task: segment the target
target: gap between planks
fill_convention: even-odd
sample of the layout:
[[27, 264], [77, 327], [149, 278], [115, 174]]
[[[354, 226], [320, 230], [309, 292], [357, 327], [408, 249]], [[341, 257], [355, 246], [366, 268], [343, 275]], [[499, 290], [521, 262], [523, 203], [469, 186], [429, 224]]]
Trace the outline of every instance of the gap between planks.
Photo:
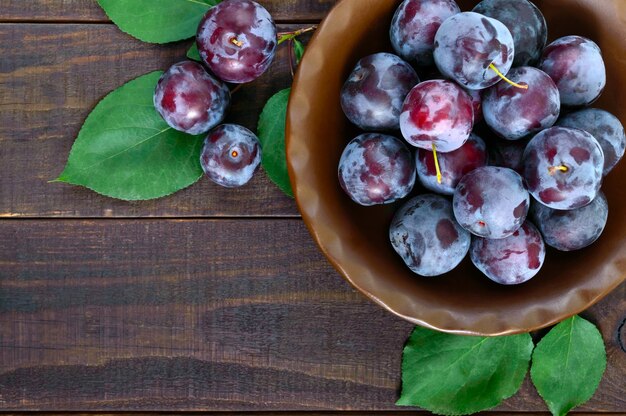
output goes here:
[[[0, 18], [0, 24], [29, 24], [52, 25], [56, 24], [95, 25], [115, 25], [111, 20], [82, 20], [70, 19], [66, 20], [62, 19], [42, 20], [32, 19], [4, 19]], [[321, 20], [316, 18], [312, 19], [299, 18], [297, 19], [280, 19], [274, 20], [276, 25], [285, 24], [293, 25], [300, 24], [317, 24], [321, 22]]]
[[301, 221], [302, 217], [298, 215], [264, 216], [243, 216], [186, 216], [182, 217], [172, 216], [125, 216], [117, 217], [113, 216], [109, 217], [90, 217], [86, 216], [80, 217], [40, 217], [0, 216], [0, 221], [13, 222], [56, 221], [98, 221], [102, 220], [107, 221], [176, 221], [180, 222], [185, 221], [237, 221], [241, 220], [246, 221], [277, 221], [294, 220]]

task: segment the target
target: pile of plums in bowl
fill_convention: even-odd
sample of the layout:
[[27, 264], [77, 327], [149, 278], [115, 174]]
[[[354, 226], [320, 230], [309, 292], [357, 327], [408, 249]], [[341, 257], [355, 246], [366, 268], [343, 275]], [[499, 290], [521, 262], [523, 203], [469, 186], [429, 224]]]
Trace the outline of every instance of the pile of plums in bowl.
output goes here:
[[[510, 285], [524, 283], [536, 275], [544, 264], [546, 244], [558, 250], [569, 251], [586, 248], [600, 237], [608, 218], [608, 202], [600, 190], [603, 179], [625, 154], [626, 136], [620, 120], [602, 109], [584, 108], [597, 100], [606, 86], [606, 71], [600, 48], [592, 40], [574, 35], [560, 38], [546, 46], [548, 27], [540, 10], [528, 0], [484, 0], [468, 12], [462, 12], [454, 0], [403, 0], [391, 21], [390, 39], [396, 55], [382, 51], [359, 60], [341, 90], [341, 106], [347, 118], [365, 132], [348, 143], [339, 162], [339, 182], [344, 191], [357, 203], [366, 206], [392, 203], [409, 196], [418, 180], [427, 191], [409, 199], [398, 209], [388, 231], [392, 246], [412, 271], [421, 276], [438, 276], [451, 271], [469, 254], [474, 265], [494, 282]], [[490, 147], [497, 153], [500, 146], [510, 146], [513, 153], [505, 157], [489, 157]], [[428, 72], [429, 80], [421, 81], [412, 64], [418, 67], [436, 66]], [[484, 119], [485, 127], [476, 123]], [[393, 135], [399, 130], [402, 138]]]
[[[288, 115], [288, 160], [298, 204], [309, 229], [327, 257], [354, 286], [389, 310], [416, 323], [451, 332], [494, 335], [527, 331], [548, 325], [584, 309], [624, 281], [625, 235], [619, 180], [626, 139], [619, 117], [623, 119], [618, 68], [626, 69], [617, 57], [625, 48], [623, 41], [608, 40], [612, 29], [625, 32], [611, 7], [620, 8], [618, 1], [598, 2], [503, 0], [464, 1], [444, 0], [367, 1], [360, 3], [344, 0], [333, 10], [314, 38], [297, 76]], [[608, 98], [598, 101], [606, 86]], [[328, 75], [337, 69], [341, 77]]]

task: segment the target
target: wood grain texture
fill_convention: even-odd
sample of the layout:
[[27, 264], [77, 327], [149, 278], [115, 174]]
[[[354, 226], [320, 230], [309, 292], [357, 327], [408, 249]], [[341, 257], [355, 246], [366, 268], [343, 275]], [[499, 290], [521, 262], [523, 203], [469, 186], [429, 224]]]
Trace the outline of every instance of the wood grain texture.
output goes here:
[[[9, 22], [13, 21], [92, 22], [110, 22], [101, 8], [96, 5], [96, 0], [0, 0], [0, 21]], [[337, 0], [259, 0], [265, 6], [277, 22], [297, 22], [321, 20]]]
[[[96, 103], [112, 90], [133, 78], [154, 70], [163, 69], [183, 59], [190, 42], [161, 46], [148, 45], [128, 37], [111, 25], [55, 24], [0, 24], [0, 45], [11, 46], [4, 50], [0, 66], [0, 164], [4, 168], [0, 180], [0, 217], [26, 217], [177, 216], [298, 216], [294, 200], [283, 195], [261, 170], [250, 183], [240, 189], [224, 189], [203, 178], [199, 183], [168, 198], [150, 202], [130, 203], [103, 197], [84, 188], [49, 182], [62, 171], [74, 140], [84, 120]], [[270, 70], [254, 83], [248, 84], [235, 93], [227, 121], [241, 124], [255, 131], [260, 112], [268, 98], [281, 89], [288, 87], [291, 81], [286, 45], [280, 49]], [[302, 25], [279, 25], [279, 31], [294, 30]]]
[[[252, 411], [254, 416], [278, 416], [297, 411], [300, 416], [356, 415], [429, 414], [422, 411], [398, 412], [394, 404], [400, 387], [400, 363], [402, 347], [413, 326], [380, 309], [349, 287], [318, 252], [300, 219], [283, 219], [298, 216], [294, 202], [281, 194], [261, 171], [243, 190], [224, 190], [205, 180], [167, 199], [132, 204], [105, 198], [81, 188], [46, 183], [61, 171], [71, 146], [86, 115], [103, 96], [127, 80], [183, 59], [189, 42], [158, 46], [144, 44], [116, 30], [93, 0], [0, 0], [0, 123], [0, 296], [0, 411], [132, 411]], [[626, 284], [582, 315], [599, 326], [608, 348], [608, 370], [595, 397], [574, 414], [626, 414]], [[264, 100], [291, 83], [284, 49], [266, 76], [237, 92], [229, 120], [254, 128]], [[286, 30], [321, 19], [337, 0], [264, 0], [265, 5]], [[492, 412], [483, 413], [491, 416], [548, 414], [527, 378], [520, 393]], [[101, 217], [152, 217], [147, 219], [105, 219]]]
[[[379, 308], [351, 289], [336, 273], [317, 250], [300, 220], [128, 220], [85, 221], [71, 220], [0, 220], [0, 409], [11, 410], [233, 410], [393, 410], [400, 385], [401, 350], [412, 326]], [[626, 284], [583, 315], [600, 326], [608, 349], [608, 370], [595, 397], [579, 410], [620, 412], [626, 409], [623, 381], [626, 377], [626, 355], [618, 346], [618, 329], [626, 309]], [[544, 406], [527, 379], [521, 392], [498, 409], [502, 411], [545, 411]]]
[[[286, 412], [276, 411], [246, 412], [244, 416], [415, 416], [432, 415], [432, 413], [424, 410], [401, 410], [399, 411], [352, 411], [348, 412], [342, 411], [300, 411]], [[164, 413], [150, 412], [138, 412], [126, 413], [122, 412], [108, 413], [103, 413], [92, 412], [88, 413], [72, 413], [73, 416], [119, 416], [123, 415], [138, 416], [160, 416]], [[550, 416], [551, 412], [509, 412], [487, 411], [475, 414], [475, 416], [480, 416], [484, 415], [493, 416], [509, 416], [513, 415], [536, 416]], [[199, 416], [203, 415], [218, 416], [232, 416], [234, 412], [172, 412], [167, 415], [176, 416]], [[592, 412], [582, 412], [574, 411], [569, 413], [574, 416], [593, 416], [599, 414]], [[67, 415], [67, 413], [43, 412], [37, 412], [37, 416], [52, 416]], [[3, 415], [10, 416], [29, 416], [33, 414], [29, 412], [19, 412], [17, 413], [3, 413]], [[626, 413], [620, 412], [602, 412], [602, 416], [625, 416]]]

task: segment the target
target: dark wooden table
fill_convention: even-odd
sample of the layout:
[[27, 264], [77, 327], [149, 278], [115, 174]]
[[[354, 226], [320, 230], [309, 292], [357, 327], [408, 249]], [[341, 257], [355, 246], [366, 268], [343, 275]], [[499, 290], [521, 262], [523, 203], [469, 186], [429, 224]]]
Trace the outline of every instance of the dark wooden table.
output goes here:
[[[190, 42], [161, 46], [142, 44], [112, 26], [94, 0], [0, 0], [0, 313], [0, 411], [88, 411], [323, 411], [336, 412], [356, 410], [378, 414], [394, 410], [400, 384], [401, 350], [412, 326], [375, 306], [345, 283], [319, 252], [300, 219], [294, 201], [282, 195], [261, 171], [248, 186], [238, 190], [224, 190], [206, 180], [167, 199], [131, 204], [106, 198], [84, 189], [46, 182], [61, 172], [71, 146], [87, 114], [103, 95], [130, 79], [181, 60]], [[578, 412], [626, 412], [626, 284], [583, 314], [600, 327], [608, 350], [608, 369], [596, 395]], [[264, 100], [290, 83], [286, 50], [282, 49], [268, 74], [238, 92], [229, 119], [254, 129]], [[320, 21], [336, 0], [264, 0], [282, 30]], [[502, 414], [544, 412], [546, 408], [527, 379], [520, 393], [495, 410]]]

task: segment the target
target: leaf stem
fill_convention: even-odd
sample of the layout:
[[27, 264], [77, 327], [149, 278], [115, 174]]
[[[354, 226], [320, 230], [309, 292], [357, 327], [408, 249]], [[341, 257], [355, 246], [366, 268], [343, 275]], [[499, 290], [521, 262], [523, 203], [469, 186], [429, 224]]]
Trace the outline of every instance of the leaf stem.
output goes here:
[[242, 88], [244, 84], [237, 84], [230, 92], [231, 96], [233, 95]]
[[295, 72], [295, 68], [297, 65], [297, 63], [295, 63], [294, 44], [293, 39], [289, 39], [288, 44], [289, 54], [290, 70], [292, 78], [293, 80]]
[[284, 42], [287, 41], [291, 40], [303, 34], [316, 30], [318, 26], [316, 25], [315, 25], [310, 27], [299, 29], [295, 31], [287, 32], [281, 32], [277, 34], [278, 39], [278, 43], [279, 45]]

